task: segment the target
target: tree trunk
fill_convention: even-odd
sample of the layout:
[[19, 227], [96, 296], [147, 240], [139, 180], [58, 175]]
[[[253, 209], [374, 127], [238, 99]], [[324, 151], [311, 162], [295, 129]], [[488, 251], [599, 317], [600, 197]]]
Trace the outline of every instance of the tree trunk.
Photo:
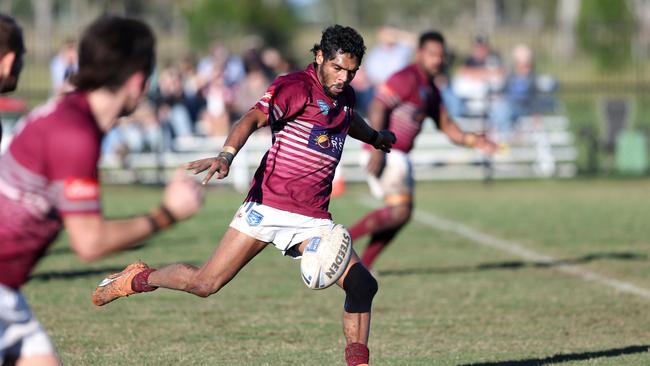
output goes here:
[[10, 14], [12, 9], [13, 1], [7, 0], [3, 0], [5, 1], [0, 1], [0, 12], [6, 14]]
[[479, 26], [478, 31], [489, 35], [493, 33], [496, 27], [497, 21], [497, 7], [496, 0], [476, 0], [476, 21]]
[[51, 47], [52, 43], [51, 33], [52, 31], [53, 5], [51, 0], [32, 0], [32, 6], [34, 13], [35, 38], [38, 42], [34, 42], [34, 53], [37, 60], [44, 61], [50, 57], [52, 51]]
[[631, 5], [633, 6], [635, 16], [636, 16], [639, 26], [638, 34], [637, 34], [633, 48], [635, 56], [640, 59], [644, 59], [648, 57], [650, 49], [650, 0], [634, 0]]
[[559, 52], [560, 57], [565, 61], [569, 60], [575, 53], [575, 48], [576, 38], [575, 34], [577, 21], [580, 7], [580, 0], [559, 0], [557, 7], [557, 23], [558, 29], [557, 33], [556, 46]]

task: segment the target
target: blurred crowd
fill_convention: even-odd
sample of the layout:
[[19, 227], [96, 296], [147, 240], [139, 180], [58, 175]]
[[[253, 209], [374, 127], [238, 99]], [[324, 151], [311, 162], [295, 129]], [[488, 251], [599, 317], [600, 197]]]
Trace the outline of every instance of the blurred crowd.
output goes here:
[[[246, 41], [241, 54], [232, 53], [224, 44], [215, 43], [209, 53], [201, 58], [187, 55], [177, 60], [161, 63], [150, 81], [150, 90], [147, 100], [130, 116], [121, 120], [118, 126], [109, 132], [103, 143], [103, 153], [124, 155], [130, 152], [175, 151], [196, 136], [220, 137], [227, 134], [232, 124], [252, 106], [276, 77], [303, 67], [288, 59], [277, 48], [265, 47], [259, 38], [251, 38]], [[536, 73], [534, 53], [528, 45], [520, 44], [508, 51], [508, 56], [504, 61], [485, 36], [477, 35], [471, 39], [471, 52], [462, 60], [449, 49], [445, 69], [435, 80], [449, 114], [454, 118], [471, 117], [485, 119], [487, 130], [498, 136], [508, 136], [515, 130], [520, 117], [552, 112], [557, 108], [555, 94], [557, 87], [556, 79]], [[387, 26], [379, 28], [375, 45], [368, 52], [352, 84], [357, 93], [358, 109], [362, 114], [366, 112], [375, 90], [394, 73], [412, 62], [418, 35]], [[66, 40], [50, 64], [53, 95], [69, 91], [71, 87], [67, 80], [77, 70], [77, 54], [75, 40]]]
[[[497, 50], [490, 45], [488, 38], [482, 35], [475, 35], [471, 41], [471, 52], [462, 60], [451, 50], [447, 50], [446, 61], [443, 71], [434, 81], [440, 91], [447, 111], [455, 119], [466, 117], [473, 118], [482, 118], [486, 123], [486, 129], [499, 138], [508, 139], [522, 117], [556, 112], [558, 107], [556, 98], [557, 82], [554, 78], [547, 75], [538, 74], [535, 69], [535, 60], [533, 50], [525, 44], [517, 44], [509, 53], [508, 58], [504, 61]], [[359, 110], [366, 111], [375, 89], [391, 75], [411, 62], [416, 45], [417, 35], [386, 26], [379, 29], [377, 37], [377, 45], [371, 49], [353, 83], [359, 97]]]

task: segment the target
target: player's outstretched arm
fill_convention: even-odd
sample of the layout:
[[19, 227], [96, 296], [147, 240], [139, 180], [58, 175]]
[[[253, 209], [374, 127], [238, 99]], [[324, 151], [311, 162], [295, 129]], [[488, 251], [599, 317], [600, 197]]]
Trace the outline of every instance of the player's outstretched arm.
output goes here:
[[203, 188], [193, 179], [185, 175], [183, 169], [178, 169], [173, 179], [166, 187], [161, 205], [152, 210], [150, 214], [126, 219], [107, 220], [100, 214], [67, 214], [64, 218], [64, 224], [69, 236], [70, 245], [80, 258], [86, 261], [96, 260], [114, 252], [128, 248], [149, 237], [160, 230], [168, 228], [178, 221], [184, 220], [190, 217], [200, 209], [203, 199]]
[[223, 179], [228, 175], [230, 166], [237, 153], [244, 145], [252, 133], [258, 129], [267, 125], [267, 116], [260, 110], [256, 108], [252, 108], [234, 125], [226, 140], [222, 151], [215, 157], [208, 158], [195, 161], [186, 164], [186, 169], [191, 170], [194, 174], [198, 174], [204, 171], [208, 171], [205, 177], [202, 181], [202, 184], [207, 184], [214, 174], [217, 173], [217, 179]]
[[382, 130], [378, 131], [369, 126], [359, 114], [355, 112], [352, 118], [348, 135], [356, 139], [371, 145], [377, 149], [389, 153], [391, 147], [396, 141], [395, 135], [388, 130]]
[[453, 143], [468, 147], [477, 148], [489, 154], [496, 152], [499, 146], [482, 134], [470, 133], [463, 132], [455, 122], [450, 117], [445, 109], [446, 108], [441, 108], [439, 125], [442, 132], [446, 134]]
[[[392, 132], [383, 129], [384, 123], [382, 122], [386, 117], [386, 110], [378, 103], [372, 103], [376, 106], [374, 114], [369, 112], [372, 127], [367, 124], [360, 115], [355, 112], [352, 119], [348, 135], [354, 138], [367, 143], [377, 148], [372, 152], [366, 168], [369, 173], [376, 176], [380, 176], [385, 165], [385, 153], [390, 151], [391, 146], [396, 142], [396, 138]], [[371, 105], [371, 111], [374, 109]]]

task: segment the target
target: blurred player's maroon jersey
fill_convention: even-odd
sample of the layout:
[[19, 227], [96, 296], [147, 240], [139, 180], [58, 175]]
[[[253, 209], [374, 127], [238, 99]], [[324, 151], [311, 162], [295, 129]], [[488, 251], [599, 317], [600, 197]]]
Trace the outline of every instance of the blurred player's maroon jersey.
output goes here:
[[396, 135], [397, 141], [392, 148], [408, 153], [412, 149], [416, 137], [421, 130], [423, 120], [428, 116], [438, 121], [440, 113], [441, 103], [440, 93], [426, 73], [419, 68], [416, 64], [412, 64], [392, 75], [377, 91], [375, 98], [387, 108], [391, 110], [388, 129]]
[[316, 218], [332, 218], [328, 210], [334, 172], [340, 159], [352, 115], [355, 101], [353, 89], [348, 86], [340, 95], [333, 99], [325, 93], [312, 63], [306, 70], [278, 77], [255, 106], [266, 114], [273, 133], [272, 147], [265, 155], [254, 177], [251, 189], [246, 200], [261, 203], [275, 208]]
[[68, 214], [96, 214], [100, 212], [100, 198], [97, 169], [102, 133], [96, 123], [85, 95], [81, 93], [71, 93], [36, 109], [26, 117], [8, 149], [0, 158], [0, 284], [17, 289], [26, 282], [33, 267], [62, 228], [62, 217]]

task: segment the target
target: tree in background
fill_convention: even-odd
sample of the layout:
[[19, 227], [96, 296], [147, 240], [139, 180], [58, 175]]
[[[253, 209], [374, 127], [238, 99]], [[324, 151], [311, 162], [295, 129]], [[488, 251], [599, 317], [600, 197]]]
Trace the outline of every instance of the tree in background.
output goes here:
[[202, 49], [209, 47], [215, 40], [232, 38], [237, 39], [246, 34], [255, 34], [261, 36], [267, 44], [285, 52], [290, 51], [290, 41], [292, 32], [297, 29], [298, 21], [287, 2], [283, 0], [239, 0], [235, 1], [227, 0], [198, 0], [187, 7], [184, 13], [187, 20], [190, 41], [193, 46]]
[[583, 1], [580, 8], [578, 27], [578, 38], [581, 48], [594, 59], [601, 70], [619, 70], [630, 62], [632, 38], [636, 30], [635, 20], [626, 2], [618, 0], [599, 0], [597, 1]]

